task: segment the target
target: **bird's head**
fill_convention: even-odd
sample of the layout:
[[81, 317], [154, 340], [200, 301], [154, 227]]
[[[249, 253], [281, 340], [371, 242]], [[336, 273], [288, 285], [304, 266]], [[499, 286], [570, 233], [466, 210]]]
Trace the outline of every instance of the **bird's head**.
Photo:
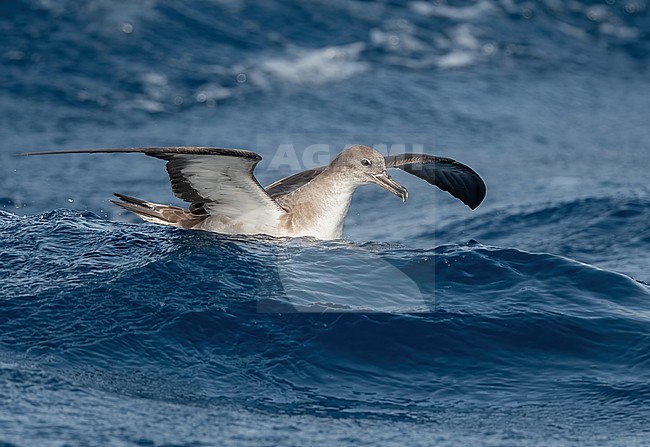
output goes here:
[[388, 175], [385, 162], [384, 156], [380, 153], [367, 146], [359, 145], [355, 145], [344, 150], [334, 159], [330, 165], [341, 172], [356, 185], [361, 185], [370, 183], [374, 183], [394, 194], [398, 196], [405, 202], [408, 197], [408, 190], [396, 182]]

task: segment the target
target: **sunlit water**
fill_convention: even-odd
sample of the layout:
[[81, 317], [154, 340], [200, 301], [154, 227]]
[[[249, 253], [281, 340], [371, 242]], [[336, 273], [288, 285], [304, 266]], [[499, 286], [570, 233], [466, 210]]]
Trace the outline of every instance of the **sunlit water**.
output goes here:
[[[97, 0], [80, 4], [70, 1], [6, 2], [0, 4], [0, 117], [0, 443], [16, 446], [104, 445], [564, 445], [647, 444], [650, 439], [650, 198], [647, 170], [650, 166], [649, 17], [646, 2], [492, 2], [373, 4], [353, 2], [121, 2]], [[355, 195], [342, 241], [282, 240], [220, 236], [143, 224], [107, 202], [114, 191], [165, 203], [173, 201], [162, 162], [137, 155], [12, 158], [15, 152], [63, 148], [190, 144], [249, 148], [265, 156], [256, 173], [264, 185], [288, 173], [293, 166], [272, 164], [280, 143], [294, 143], [301, 168], [316, 161], [300, 152], [308, 144], [329, 144], [332, 156], [346, 143], [423, 145], [426, 152], [454, 157], [477, 169], [488, 185], [487, 200], [475, 211], [406, 173], [394, 174], [411, 192], [406, 204], [375, 186], [362, 187]]]

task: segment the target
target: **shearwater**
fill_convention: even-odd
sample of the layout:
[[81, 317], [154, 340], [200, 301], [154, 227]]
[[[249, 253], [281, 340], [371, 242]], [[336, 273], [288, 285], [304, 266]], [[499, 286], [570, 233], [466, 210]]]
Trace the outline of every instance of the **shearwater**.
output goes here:
[[372, 148], [362, 145], [355, 145], [344, 150], [328, 165], [303, 171], [279, 180], [264, 188], [256, 179], [253, 171], [261, 159], [260, 155], [247, 150], [206, 147], [157, 147], [67, 150], [43, 152], [28, 152], [19, 155], [74, 154], [81, 153], [139, 153], [165, 160], [173, 192], [179, 198], [191, 204], [187, 208], [158, 204], [116, 193], [120, 200], [113, 203], [136, 214], [146, 221], [183, 228], [230, 234], [264, 234], [279, 237], [299, 237], [308, 236], [320, 239], [336, 239], [341, 237], [343, 225], [355, 188], [365, 184], [374, 183], [398, 196], [405, 202], [409, 192], [389, 176], [386, 169], [399, 168], [424, 180], [451, 194], [473, 209], [483, 201], [486, 191], [485, 184], [479, 175], [469, 167], [453, 159], [424, 154], [408, 153], [386, 157]]

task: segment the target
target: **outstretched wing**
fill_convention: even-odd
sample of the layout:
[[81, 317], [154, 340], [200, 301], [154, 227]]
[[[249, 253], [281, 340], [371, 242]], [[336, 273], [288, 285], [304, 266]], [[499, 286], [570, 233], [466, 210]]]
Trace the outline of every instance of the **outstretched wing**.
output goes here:
[[325, 168], [324, 166], [311, 169], [309, 169], [281, 179], [273, 183], [265, 188], [266, 193], [273, 198], [287, 194], [304, 185], [321, 173]]
[[404, 153], [400, 155], [384, 157], [387, 168], [399, 168], [428, 182], [449, 193], [460, 200], [472, 209], [478, 207], [486, 195], [486, 186], [480, 176], [471, 168], [453, 159], [423, 154]]
[[257, 154], [247, 150], [204, 147], [144, 147], [138, 148], [75, 150], [24, 153], [20, 155], [78, 154], [76, 153], [141, 153], [167, 161], [166, 166], [174, 194], [179, 198], [191, 204], [190, 209], [193, 213], [215, 215], [236, 219], [246, 216], [247, 220], [263, 219], [263, 221], [281, 215], [284, 211], [264, 190], [254, 176], [253, 170], [262, 158]]

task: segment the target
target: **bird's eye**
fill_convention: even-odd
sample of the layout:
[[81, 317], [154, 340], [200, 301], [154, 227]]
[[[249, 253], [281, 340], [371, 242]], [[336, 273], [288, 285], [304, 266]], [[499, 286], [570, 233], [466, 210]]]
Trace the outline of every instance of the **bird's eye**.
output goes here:
[[366, 167], [371, 166], [371, 161], [365, 158], [364, 157], [361, 161], [361, 164]]

